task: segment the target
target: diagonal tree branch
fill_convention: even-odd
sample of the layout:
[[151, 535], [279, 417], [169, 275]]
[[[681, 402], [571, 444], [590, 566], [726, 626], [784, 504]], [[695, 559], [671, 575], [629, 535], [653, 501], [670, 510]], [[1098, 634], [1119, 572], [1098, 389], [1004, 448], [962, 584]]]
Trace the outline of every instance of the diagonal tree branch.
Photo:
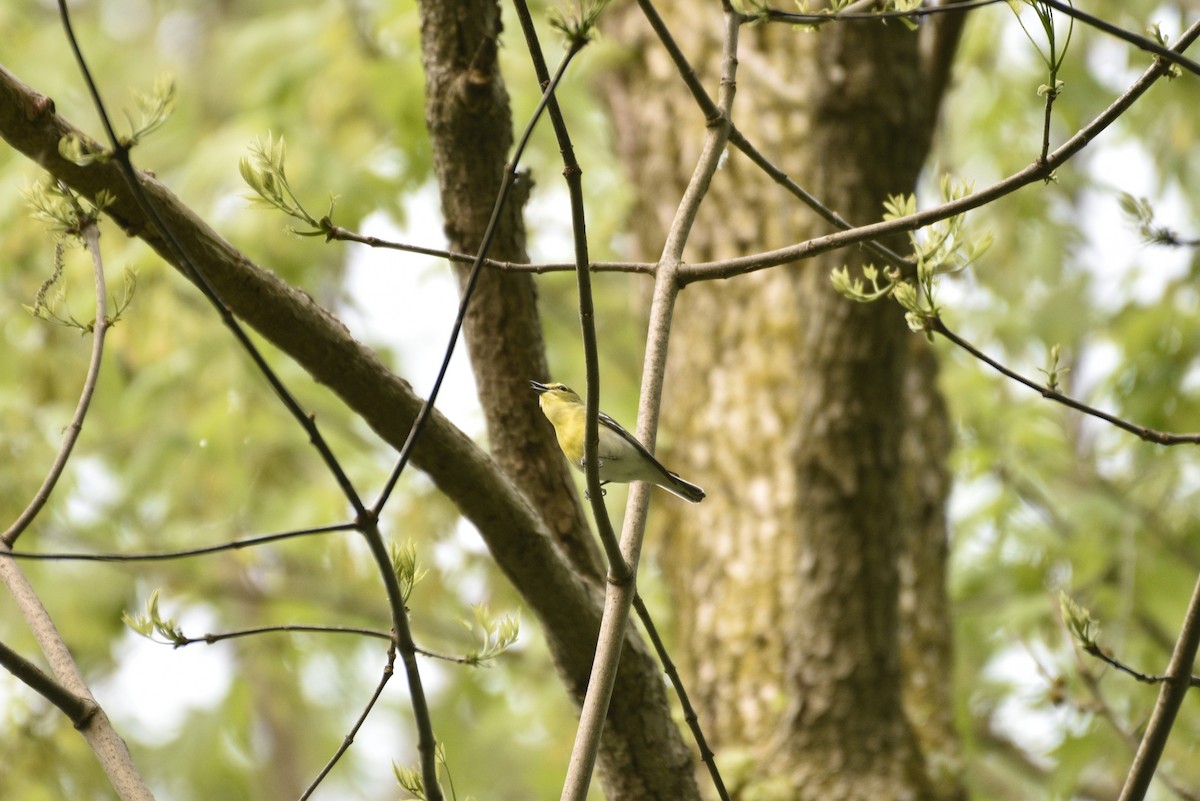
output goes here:
[[76, 728], [83, 729], [98, 710], [97, 705], [89, 698], [83, 698], [70, 691], [34, 664], [0, 641], [0, 664], [18, 679], [58, 708], [72, 723]]
[[[131, 145], [116, 136], [106, 107], [73, 29], [66, 0], [58, 0], [60, 17], [70, 47], [100, 118], [111, 148], [111, 154], [133, 198], [191, 280], [217, 311], [222, 321], [250, 358], [283, 405], [307, 434], [310, 441], [355, 512], [357, 528], [364, 538], [375, 562], [387, 596], [396, 646], [403, 662], [417, 737], [423, 779], [429, 801], [441, 801], [442, 796], [437, 780], [436, 742], [430, 713], [421, 677], [402, 590], [392, 565], [388, 548], [378, 525], [378, 507], [368, 512], [355, 488], [318, 428], [312, 415], [306, 414], [296, 398], [278, 376], [193, 259], [191, 252], [184, 247], [144, 189], [130, 157]], [[411, 450], [412, 440], [420, 430], [436, 395], [436, 389], [418, 414], [409, 437], [401, 451], [401, 459], [388, 486], [394, 482]]]
[[[1032, 183], [1050, 178], [1055, 170], [1081, 151], [1096, 137], [1116, 121], [1168, 71], [1170, 65], [1160, 60], [1146, 70], [1130, 87], [1102, 112], [1046, 157], [987, 187], [957, 200], [911, 214], [818, 237], [785, 247], [748, 256], [707, 263], [688, 264], [681, 266], [679, 280], [685, 284], [699, 280], [722, 279], [810, 258], [818, 254], [908, 231], [913, 231], [982, 206]], [[1200, 35], [1200, 20], [1186, 30], [1172, 50], [1183, 53]]]
[[[428, 475], [479, 531], [497, 563], [540, 620], [551, 651], [573, 696], [582, 697], [600, 622], [601, 603], [593, 581], [573, 568], [553, 539], [548, 524], [485, 452], [436, 410], [413, 453], [413, 464]], [[304, 292], [257, 265], [211, 229], [152, 176], [142, 172], [138, 179], [232, 312], [334, 392], [390, 445], [401, 446], [422, 402], [408, 383], [390, 372], [370, 349], [354, 339], [342, 324]], [[0, 65], [0, 138], [90, 199], [103, 189], [115, 198], [105, 212], [127, 232], [143, 240], [187, 277], [140, 210], [113, 164], [95, 163], [82, 167], [60, 157], [57, 144], [64, 135], [87, 136], [55, 113], [52, 100], [28, 87]], [[642, 726], [656, 672], [651, 661], [649, 671], [619, 671], [620, 700], [613, 709], [623, 724], [609, 727], [622, 738], [632, 759], [640, 752], [636, 735], [646, 736]], [[642, 787], [673, 786], [691, 769], [685, 761], [637, 778]]]
[[1166, 672], [1167, 680], [1161, 687], [1158, 699], [1127, 776], [1119, 801], [1139, 801], [1144, 798], [1156, 771], [1179, 710], [1191, 686], [1191, 674], [1200, 645], [1200, 576], [1191, 595], [1179, 636]]
[[[125, 744], [91, 694], [80, 670], [57, 629], [28, 579], [13, 560], [0, 557], [0, 581], [5, 585], [37, 641], [51, 668], [52, 677], [46, 675], [8, 649], [0, 661], [16, 675], [66, 713], [88, 744], [118, 795], [124, 801], [153, 801], [154, 796], [140, 775]], [[10, 553], [9, 546], [0, 543], [0, 553]]]
[[1200, 444], [1200, 433], [1170, 433], [1144, 427], [1081, 402], [1059, 391], [1054, 387], [1040, 384], [1012, 370], [989, 356], [949, 329], [939, 317], [933, 317], [926, 320], [927, 330], [940, 335], [978, 360], [1010, 379], [1040, 393], [1045, 398], [1059, 403], [1069, 408], [1102, 420], [1143, 440], [1161, 445]]
[[[259, 267], [212, 230], [155, 179], [143, 173], [138, 176], [144, 190], [229, 309], [330, 388], [388, 442], [397, 448], [404, 440], [422, 402], [407, 383], [387, 370], [372, 351], [355, 340], [340, 322], [305, 293]], [[429, 475], [481, 532], [498, 563], [542, 621], [555, 653], [588, 652], [598, 623], [598, 603], [586, 583], [573, 572], [551, 540], [545, 525], [496, 466], [472, 441], [435, 410], [426, 431], [413, 451], [413, 463]], [[65, 135], [88, 137], [54, 112], [53, 103], [0, 67], [0, 137], [83, 195], [93, 199], [103, 189], [115, 198], [105, 212], [129, 233], [139, 236], [184, 275], [190, 276], [141, 209], [113, 163], [94, 163], [81, 167], [58, 154], [58, 143]]]

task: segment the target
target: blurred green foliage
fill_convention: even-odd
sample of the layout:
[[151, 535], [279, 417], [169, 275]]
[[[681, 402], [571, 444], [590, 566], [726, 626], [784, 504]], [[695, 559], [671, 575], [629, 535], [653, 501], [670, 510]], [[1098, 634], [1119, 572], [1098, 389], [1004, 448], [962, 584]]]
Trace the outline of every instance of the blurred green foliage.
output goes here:
[[[958, 432], [953, 575], [960, 722], [968, 745], [968, 781], [981, 798], [1063, 797], [1120, 780], [1129, 753], [1104, 713], [1136, 732], [1156, 693], [1079, 656], [1058, 621], [1058, 590], [1065, 589], [1102, 624], [1101, 645], [1144, 673], [1161, 671], [1200, 563], [1196, 460], [1190, 449], [1151, 446], [1050, 404], [939, 343]], [[358, 306], [344, 287], [350, 248], [286, 235], [282, 215], [251, 209], [237, 166], [256, 137], [287, 137], [290, 180], [311, 210], [337, 195], [336, 223], [354, 229], [378, 212], [402, 227], [410, 197], [429, 180], [416, 8], [392, 0], [254, 4], [110, 0], [77, 8], [76, 27], [111, 109], [130, 109], [161, 72], [176, 79], [175, 115], [133, 153], [233, 244], [338, 312]], [[123, 681], [147, 646], [120, 623], [122, 612], [139, 612], [154, 589], [188, 635], [280, 622], [386, 627], [386, 611], [370, 561], [352, 534], [334, 534], [201, 559], [138, 565], [56, 563], [24, 565], [155, 790], [170, 799], [294, 797], [334, 751], [384, 669], [383, 647], [345, 635], [277, 634], [188, 647], [172, 656], [209, 672], [189, 687], [171, 672], [158, 678], [182, 709], [152, 707], [162, 688]], [[1160, 222], [1199, 233], [1198, 81], [1187, 76], [1158, 87], [1049, 185], [1031, 187], [968, 216], [967, 227], [994, 235], [993, 248], [942, 299], [946, 323], [1002, 361], [1036, 379], [1053, 345], [1062, 346], [1063, 390], [1144, 425], [1176, 431], [1200, 430], [1198, 261], [1189, 251], [1109, 250], [1122, 190], [1150, 198]], [[109, 225], [102, 240], [112, 292], [126, 269], [138, 274], [137, 296], [111, 334], [99, 391], [72, 466], [21, 547], [35, 550], [162, 551], [345, 519], [346, 505], [306, 440], [191, 286]], [[52, 269], [52, 238], [31, 217], [19, 190], [39, 179], [35, 165], [0, 147], [0, 340], [0, 520], [7, 526], [36, 489], [74, 406], [91, 345], [87, 337], [22, 312]], [[460, 796], [521, 799], [555, 794], [575, 721], [528, 614], [518, 644], [484, 670], [426, 661], [436, 724]], [[926, 193], [946, 171], [982, 186], [1031, 162], [1040, 148], [1045, 67], [1002, 6], [972, 12]], [[415, 474], [382, 521], [392, 538], [412, 541], [429, 571], [410, 602], [418, 643], [432, 650], [465, 654], [477, 641], [458, 623], [483, 601], [499, 614], [521, 606], [454, 509]], [[0, 677], [0, 798], [110, 798], [94, 759], [59, 713], [8, 677]], [[100, 131], [51, 7], [33, 0], [0, 4], [0, 63], [55, 100], [59, 112], [94, 134]], [[604, 40], [585, 51], [562, 96], [585, 170], [594, 259], [620, 256], [620, 218], [628, 202], [605, 137], [608, 124], [583, 82], [620, 48]], [[1051, 147], [1111, 102], [1150, 57], [1078, 26], [1058, 76]], [[413, 752], [403, 679], [395, 678], [380, 711], [318, 797], [390, 797], [397, 792], [389, 763]], [[268, 358], [316, 419], [354, 480], [369, 494], [385, 477], [392, 454], [329, 393], [267, 347]], [[643, 332], [602, 322], [637, 310], [643, 279], [607, 273], [596, 277], [607, 409], [631, 424]], [[561, 169], [549, 130], [541, 129], [528, 162], [537, 185], [530, 217], [535, 258], [566, 261], [571, 251], [554, 200]], [[566, 274], [538, 279], [554, 378], [582, 385], [574, 281]], [[536, 104], [535, 83], [510, 23], [502, 52], [518, 126]], [[1168, 769], [1187, 785], [1200, 784], [1192, 746], [1200, 734], [1200, 708], [1191, 700], [1168, 750]], [[1087, 9], [1136, 31], [1153, 21], [1178, 32], [1183, 14], [1149, 3], [1105, 1]], [[66, 253], [63, 306], [84, 322], [92, 317], [91, 267], [77, 248]], [[28, 654], [36, 649], [8, 598], [0, 601], [0, 639]], [[413, 257], [391, 255], [368, 269], [415, 270]], [[192, 656], [194, 648], [215, 651], [231, 679]], [[402, 369], [395, 343], [377, 343]]]
[[[1057, 406], [948, 349], [944, 381], [958, 429], [953, 581], [961, 724], [968, 746], [972, 790], [987, 798], [1056, 798], [1118, 789], [1133, 754], [1113, 723], [1138, 736], [1158, 693], [1080, 653], [1061, 624], [1056, 594], [1060, 587], [1089, 609], [1103, 628], [1099, 645], [1142, 673], [1162, 673], [1200, 566], [1200, 541], [1196, 537], [1197, 460], [1192, 446], [1158, 447]], [[1196, 252], [1137, 243], [1136, 224], [1120, 214], [1121, 191], [1151, 198], [1160, 223], [1188, 232], [1200, 229], [1195, 150], [1200, 141], [1200, 82], [1186, 77], [1158, 85], [1048, 185], [1031, 187], [971, 214], [969, 226], [994, 234], [996, 243], [960, 285], [944, 313], [948, 325], [1005, 364], [1039, 381], [1055, 344], [1061, 347], [1062, 389], [1083, 401], [1147, 427], [1176, 432], [1200, 431], [1200, 387], [1194, 367], [1200, 330], [1195, 287], [1200, 268]], [[1045, 67], [1031, 51], [1017, 58], [1006, 35], [997, 36], [992, 15], [976, 14], [968, 27], [954, 89], [946, 104], [937, 163], [931, 170], [965, 175], [982, 185], [1035, 160], [1040, 141], [1039, 84], [1046, 82]], [[1051, 149], [1107, 106], [1151, 61], [1149, 56], [1078, 24], [1059, 77], [1065, 84], [1054, 105]], [[1192, 698], [1184, 705], [1163, 768], [1186, 788], [1200, 785], [1194, 745], [1200, 732], [1200, 709]], [[1156, 20], [1176, 36], [1186, 22], [1180, 6], [1103, 2], [1088, 5], [1087, 11], [1137, 32]], [[1158, 782], [1154, 797], [1170, 796]]]
[[[322, 212], [335, 194], [337, 223], [355, 230], [373, 213], [403, 227], [408, 195], [430, 179], [416, 8], [393, 2], [210, 4], [117, 0], [74, 9], [76, 30], [117, 122], [162, 73], [174, 77], [175, 114], [132, 153], [248, 256], [342, 314], [358, 307], [344, 288], [351, 248], [287, 235], [283, 216], [253, 208], [237, 166], [255, 140], [273, 134], [289, 140], [289, 178], [307, 206]], [[338, 746], [383, 673], [386, 653], [380, 641], [339, 634], [270, 634], [190, 647], [172, 654], [186, 683], [138, 672], [148, 648], [170, 649], [138, 639], [121, 622], [122, 612], [140, 613], [153, 590], [189, 636], [262, 625], [298, 623], [388, 628], [387, 609], [373, 565], [354, 534], [339, 533], [198, 559], [150, 564], [29, 563], [24, 565], [153, 788], [172, 799], [296, 797]], [[99, 389], [75, 456], [51, 503], [19, 545], [28, 550], [151, 552], [198, 547], [263, 533], [344, 521], [350, 511], [315, 452], [195, 289], [110, 225], [101, 236], [111, 294], [121, 292], [123, 270], [137, 273], [134, 303], [110, 333]], [[0, 517], [6, 527], [37, 489], [73, 410], [90, 351], [90, 338], [23, 312], [53, 268], [53, 240], [22, 199], [20, 190], [41, 179], [36, 165], [0, 147], [1, 296], [0, 423]], [[478, 668], [425, 660], [437, 726], [459, 794], [516, 799], [551, 795], [566, 759], [575, 716], [553, 674], [530, 615], [516, 647]], [[498, 616], [521, 608], [453, 507], [415, 472], [402, 483], [383, 520], [388, 537], [415, 542], [418, 559], [429, 569], [410, 602], [418, 642], [430, 651], [463, 656], [482, 647], [473, 604], [488, 603]], [[0, 678], [0, 798], [110, 798], [111, 792], [87, 748], [59, 713], [6, 675]], [[54, 98], [59, 113], [98, 136], [99, 128], [51, 5], [22, 0], [0, 6], [1, 62], [21, 79]], [[391, 681], [380, 710], [317, 797], [392, 797], [398, 794], [389, 763], [415, 754], [403, 674]], [[272, 365], [311, 413], [360, 490], [369, 497], [385, 479], [394, 456], [328, 392], [260, 341]], [[95, 314], [88, 254], [76, 248], [67, 251], [60, 311], [88, 322]], [[0, 639], [31, 655], [37, 651], [10, 600], [0, 601]], [[410, 271], [417, 292], [421, 261], [402, 255], [376, 259], [364, 269]], [[536, 84], [527, 68], [512, 78], [517, 111], [533, 109]], [[193, 662], [224, 665], [232, 680], [183, 668]], [[573, 284], [544, 293], [571, 308]], [[554, 151], [530, 162], [534, 169], [553, 164]], [[216, 660], [188, 656], [199, 648], [217, 654]], [[378, 342], [386, 359], [397, 343]]]

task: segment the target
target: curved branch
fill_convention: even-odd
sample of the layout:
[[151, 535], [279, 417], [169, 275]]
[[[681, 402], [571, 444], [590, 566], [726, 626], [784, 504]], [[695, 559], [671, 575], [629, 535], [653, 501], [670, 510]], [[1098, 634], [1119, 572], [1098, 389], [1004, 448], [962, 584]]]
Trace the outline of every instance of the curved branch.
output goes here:
[[319, 534], [358, 530], [355, 523], [342, 523], [294, 530], [236, 540], [209, 546], [165, 552], [124, 554], [117, 553], [61, 552], [17, 552], [0, 550], [0, 559], [13, 559], [21, 561], [83, 561], [112, 563], [169, 561], [252, 547], [279, 541]]
[[[81, 733], [122, 801], [153, 801], [153, 795], [137, 770], [125, 744], [91, 694], [73, 657], [24, 574], [12, 560], [0, 558], [0, 579], [7, 587], [51, 667], [54, 676], [48, 675], [35, 665], [0, 643], [0, 663], [18, 678], [61, 710]], [[97, 382], [105, 331], [108, 327], [106, 290], [98, 241], [98, 230], [93, 223], [85, 226], [81, 233], [92, 255], [97, 287], [97, 318], [95, 324], [92, 356], [80, 401], [51, 471], [31, 503], [0, 540], [0, 557], [11, 555], [11, 544], [35, 518], [48, 499], [66, 464], [78, 436]]]
[[1146, 441], [1161, 445], [1200, 444], [1200, 433], [1177, 434], [1159, 431], [1141, 426], [1088, 405], [1066, 395], [1051, 387], [1040, 384], [1012, 370], [984, 353], [946, 327], [939, 317], [926, 320], [927, 329], [942, 336], [971, 355], [1007, 377], [1039, 393], [1046, 398], [1057, 402], [1069, 408], [1105, 421]]
[[106, 334], [110, 324], [107, 318], [107, 291], [102, 258], [99, 247], [99, 231], [94, 221], [86, 224], [79, 233], [92, 257], [95, 279], [96, 303], [96, 315], [93, 327], [93, 343], [90, 361], [79, 400], [54, 461], [42, 484], [26, 508], [0, 537], [0, 541], [11, 548], [22, 533], [33, 521], [47, 502], [64, 470], [82, 429], [98, 381]]
[[[656, 271], [638, 417], [637, 438], [653, 451], [664, 378], [671, 319], [678, 292], [683, 250], [699, 209], [729, 139], [731, 110], [736, 86], [737, 48], [740, 18], [726, 2], [718, 114], [709, 117], [704, 143], [693, 173], [677, 208]], [[623, 572], [610, 565], [604, 611], [591, 676], [561, 798], [565, 801], [582, 801], [586, 796], [614, 686], [630, 609], [636, 592], [636, 577], [649, 503], [649, 488], [641, 482], [630, 489], [620, 543]]]

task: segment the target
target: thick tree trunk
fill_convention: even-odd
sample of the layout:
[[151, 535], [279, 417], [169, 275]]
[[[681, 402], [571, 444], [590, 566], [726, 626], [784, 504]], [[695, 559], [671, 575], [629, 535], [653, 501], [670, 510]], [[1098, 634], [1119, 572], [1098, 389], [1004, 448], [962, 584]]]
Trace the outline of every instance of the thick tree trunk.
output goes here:
[[[427, 93], [426, 118], [433, 147], [448, 244], [453, 251], [476, 253], [493, 210], [513, 140], [511, 112], [507, 93], [497, 62], [501, 28], [498, 5], [492, 2], [423, 5], [422, 28]], [[528, 275], [487, 271], [480, 274], [464, 330], [494, 455], [548, 521], [572, 563], [582, 574], [598, 580], [601, 573], [598, 552], [572, 489], [574, 485], [562, 461], [528, 459], [531, 442], [543, 452], [555, 448], [550, 431], [539, 414], [527, 380], [547, 378], [548, 372], [533, 279]], [[530, 182], [527, 178], [517, 183], [510, 195], [489, 252], [490, 257], [519, 263], [528, 261], [522, 216]], [[470, 266], [456, 266], [461, 281], [466, 281]]]
[[[529, 275], [483, 272], [471, 301], [465, 332], [494, 457], [538, 511], [581, 582], [589, 586], [592, 602], [579, 609], [545, 608], [545, 588], [534, 583], [517, 586], [541, 619], [558, 672], [577, 704], [585, 694], [599, 627], [603, 589], [599, 555], [565, 462], [528, 386], [528, 380], [548, 378], [534, 285]], [[427, 96], [426, 114], [451, 249], [475, 253], [491, 213], [512, 142], [512, 125], [506, 89], [496, 61], [500, 30], [499, 9], [494, 0], [446, 3], [429, 0], [420, 6]], [[684, 801], [698, 797], [691, 757], [669, 710], [658, 663], [640, 638], [632, 634], [627, 637], [599, 759], [599, 773], [606, 794], [612, 801], [657, 798]], [[513, 261], [527, 261], [521, 212], [527, 189], [515, 192], [499, 225], [491, 257]]]
[[901, 455], [903, 465], [900, 576], [900, 637], [904, 708], [922, 746], [935, 798], [941, 801], [960, 801], [965, 798], [961, 744], [954, 721], [953, 684], [953, 637], [946, 583], [949, 549], [945, 502], [949, 495], [952, 438], [947, 409], [938, 387], [938, 365], [933, 350], [921, 336], [909, 339], [910, 367], [905, 376], [904, 412], [905, 418]]
[[[949, 723], [949, 633], [941, 579], [945, 548], [943, 442], [902, 444], [909, 421], [905, 377], [936, 375], [925, 353], [915, 374], [908, 354], [917, 347], [894, 304], [857, 305], [832, 292], [830, 268], [864, 263], [864, 252], [854, 249], [720, 283], [690, 286], [678, 304], [661, 439], [671, 452], [670, 462], [710, 490], [706, 502], [669, 521], [661, 545], [686, 667], [700, 712], [726, 764], [753, 764], [745, 783], [782, 798], [951, 798], [961, 793], [955, 769], [930, 771], [922, 745], [953, 765], [958, 752]], [[944, 76], [945, 51], [921, 53], [922, 37], [897, 25], [828, 25], [813, 34], [770, 24], [744, 31], [734, 123], [807, 190], [852, 222], [879, 219], [886, 195], [911, 191], [926, 153]], [[644, 255], [657, 253], [680, 188], [691, 169], [704, 122], [653, 44], [647, 44], [610, 91], [621, 155], [639, 184], [636, 232]], [[829, 228], [733, 151], [707, 197], [686, 256], [691, 261], [742, 255], [826, 232]], [[711, 88], [717, 63], [716, 20], [686, 3], [658, 4], [681, 46]], [[920, 418], [945, 434], [935, 387], [922, 383]], [[630, 13], [614, 35], [628, 40], [645, 33], [645, 24]], [[921, 696], [906, 694], [906, 677], [918, 672], [929, 685]], [[916, 731], [905, 707], [920, 716]]]

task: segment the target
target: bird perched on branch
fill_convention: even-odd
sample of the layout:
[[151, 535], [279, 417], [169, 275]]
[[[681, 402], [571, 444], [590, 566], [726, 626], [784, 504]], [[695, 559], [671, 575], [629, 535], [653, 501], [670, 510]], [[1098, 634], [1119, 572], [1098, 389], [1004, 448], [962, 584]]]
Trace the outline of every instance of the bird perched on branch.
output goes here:
[[[610, 416], [599, 412], [598, 471], [602, 485], [609, 482], [624, 483], [642, 481], [656, 485], [689, 502], [697, 503], [704, 499], [705, 493], [701, 488], [683, 479], [663, 466], [645, 447]], [[561, 383], [542, 384], [536, 381], [530, 381], [530, 386], [539, 393], [539, 406], [554, 428], [559, 445], [571, 464], [581, 471], [585, 469], [584, 451], [586, 407], [578, 394]]]

